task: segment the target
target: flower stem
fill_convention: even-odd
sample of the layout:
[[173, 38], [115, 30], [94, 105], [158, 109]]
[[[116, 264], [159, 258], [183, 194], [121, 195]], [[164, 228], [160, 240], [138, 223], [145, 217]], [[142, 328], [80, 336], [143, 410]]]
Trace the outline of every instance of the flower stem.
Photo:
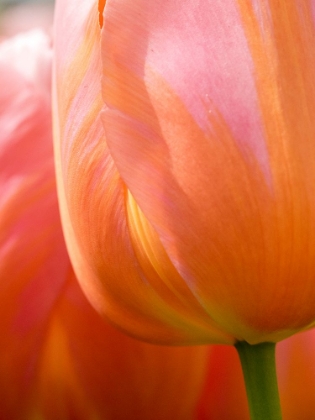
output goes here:
[[251, 420], [280, 420], [282, 419], [277, 380], [275, 362], [275, 343], [263, 343], [255, 345], [251, 345], [244, 341], [235, 344], [239, 355], [242, 367], [246, 388]]

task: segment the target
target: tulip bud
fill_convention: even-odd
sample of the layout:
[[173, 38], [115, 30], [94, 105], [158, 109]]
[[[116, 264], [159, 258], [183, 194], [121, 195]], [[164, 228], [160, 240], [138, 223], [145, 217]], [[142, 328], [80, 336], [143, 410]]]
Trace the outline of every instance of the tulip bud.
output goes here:
[[315, 41], [314, 12], [308, 0], [197, 2], [193, 0], [107, 0], [106, 4], [99, 2], [102, 20], [94, 0], [83, 0], [78, 8], [75, 0], [58, 0], [55, 22], [55, 145], [60, 203], [67, 244], [77, 275], [86, 294], [97, 310], [126, 332], [147, 341], [172, 344], [233, 343], [244, 340], [252, 344], [278, 341], [313, 325], [315, 318], [315, 124], [313, 114], [315, 106]]

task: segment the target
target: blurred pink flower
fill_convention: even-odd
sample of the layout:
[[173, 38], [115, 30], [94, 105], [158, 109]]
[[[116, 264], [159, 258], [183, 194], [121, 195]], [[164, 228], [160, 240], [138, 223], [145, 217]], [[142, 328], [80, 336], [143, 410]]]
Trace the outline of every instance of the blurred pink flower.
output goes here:
[[40, 31], [33, 31], [2, 42], [0, 48], [0, 229], [0, 420], [44, 419], [49, 420], [83, 420], [98, 419], [103, 420], [144, 419], [192, 419], [205, 374], [206, 348], [178, 348], [158, 347], [142, 343], [124, 335], [104, 322], [89, 304], [78, 286], [66, 250], [60, 223], [56, 190], [52, 144], [50, 83], [51, 61], [50, 39]]

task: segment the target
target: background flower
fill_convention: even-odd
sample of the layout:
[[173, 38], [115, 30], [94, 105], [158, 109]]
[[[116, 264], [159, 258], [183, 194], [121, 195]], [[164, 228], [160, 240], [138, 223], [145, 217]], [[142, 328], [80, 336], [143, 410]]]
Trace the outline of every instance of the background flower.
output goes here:
[[129, 338], [105, 323], [89, 304], [78, 286], [66, 250], [60, 223], [56, 190], [52, 144], [50, 79], [51, 67], [51, 40], [40, 31], [33, 31], [0, 43], [0, 84], [6, 88], [0, 90], [0, 280], [0, 418], [12, 420], [38, 418], [48, 420], [74, 419], [78, 420], [97, 419], [125, 419], [127, 412], [130, 419], [191, 419], [204, 380], [206, 348], [172, 348], [152, 346]]

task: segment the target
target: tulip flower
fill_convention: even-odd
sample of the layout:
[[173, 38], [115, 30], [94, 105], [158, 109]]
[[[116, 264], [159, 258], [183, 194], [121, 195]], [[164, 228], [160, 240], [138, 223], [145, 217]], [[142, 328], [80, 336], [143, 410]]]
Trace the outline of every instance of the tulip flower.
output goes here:
[[[87, 297], [95, 308], [117, 326], [132, 335], [151, 342], [174, 344], [224, 343], [235, 344], [241, 357], [249, 393], [258, 377], [261, 384], [275, 377], [275, 368], [265, 370], [264, 364], [273, 365], [274, 343], [313, 326], [315, 321], [315, 141], [315, 125], [313, 115], [315, 100], [315, 60], [313, 50], [315, 44], [314, 3], [310, 0], [253, 1], [249, 0], [203, 1], [187, 0], [112, 0], [102, 1], [82, 0], [79, 8], [74, 0], [57, 0], [55, 20], [55, 151], [60, 204], [67, 245], [77, 276]], [[276, 384], [269, 387], [264, 385], [259, 404], [264, 411], [264, 402], [277, 393]], [[278, 403], [271, 403], [273, 413], [261, 412], [258, 418], [281, 418]], [[250, 382], [254, 363], [256, 380]], [[257, 354], [253, 359], [248, 352]]]
[[278, 2], [252, 1], [197, 2], [187, 1], [108, 0], [103, 11], [101, 29], [95, 1], [84, 0], [78, 10], [74, 0], [58, 0], [56, 18], [56, 147], [61, 204], [69, 250], [78, 276], [87, 295], [96, 307], [118, 325], [135, 335], [151, 341], [198, 343], [210, 342], [233, 343], [237, 340], [245, 340], [252, 344], [283, 339], [302, 329], [310, 327], [315, 322], [315, 171], [312, 163], [315, 156], [313, 105], [315, 98], [315, 60], [312, 48], [315, 33], [311, 2], [292, 0]]
[[14, 420], [37, 419], [51, 420], [130, 419], [192, 419], [204, 380], [207, 349], [199, 347], [181, 348], [159, 347], [140, 342], [124, 335], [104, 322], [87, 301], [78, 285], [67, 254], [60, 222], [55, 181], [52, 139], [50, 81], [51, 67], [51, 43], [49, 38], [40, 31], [33, 31], [7, 40], [0, 45], [0, 238], [0, 418]]
[[[0, 44], [0, 82], [7, 88], [0, 91], [1, 153], [0, 254], [1, 287], [0, 292], [1, 311], [0, 360], [0, 418], [16, 420], [40, 417], [45, 419], [89, 419], [93, 416], [102, 419], [125, 419], [128, 411], [128, 418], [147, 419], [245, 420], [248, 416], [245, 404], [245, 392], [235, 351], [232, 347], [179, 348], [158, 347], [144, 344], [127, 337], [103, 322], [88, 303], [78, 286], [68, 259], [60, 227], [54, 178], [51, 137], [49, 76], [50, 76], [50, 40], [38, 30]], [[285, 418], [309, 420], [315, 409], [313, 394], [315, 371], [306, 367], [313, 364], [314, 333], [305, 333], [279, 345], [280, 380]]]

